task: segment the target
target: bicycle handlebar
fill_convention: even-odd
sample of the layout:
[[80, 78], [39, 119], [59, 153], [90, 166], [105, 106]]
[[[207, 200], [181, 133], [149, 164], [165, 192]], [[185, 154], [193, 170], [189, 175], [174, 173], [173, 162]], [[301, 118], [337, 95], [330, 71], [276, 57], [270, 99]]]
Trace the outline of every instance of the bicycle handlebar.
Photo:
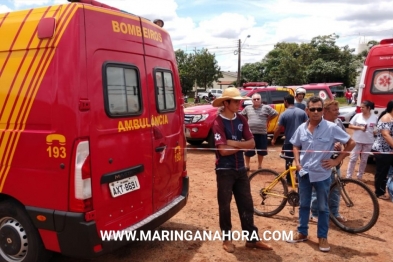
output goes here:
[[289, 160], [293, 160], [295, 158], [293, 157], [287, 156], [283, 154], [278, 155], [281, 156], [279, 157], [285, 159]]

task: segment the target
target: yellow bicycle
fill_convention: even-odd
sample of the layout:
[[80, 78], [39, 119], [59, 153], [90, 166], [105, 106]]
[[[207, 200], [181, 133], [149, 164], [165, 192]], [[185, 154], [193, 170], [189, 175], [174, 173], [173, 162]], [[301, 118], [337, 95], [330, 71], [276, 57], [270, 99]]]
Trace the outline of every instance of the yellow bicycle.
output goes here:
[[[378, 199], [369, 187], [361, 181], [352, 179], [342, 178], [338, 176], [335, 168], [333, 168], [334, 177], [335, 181], [332, 183], [329, 194], [329, 209], [335, 206], [346, 220], [338, 219], [330, 213], [330, 218], [335, 225], [344, 231], [351, 233], [359, 233], [367, 231], [374, 226], [377, 221], [379, 214], [379, 206]], [[275, 171], [268, 169], [261, 169], [256, 171], [249, 176], [255, 214], [262, 216], [269, 217], [278, 213], [284, 208], [287, 203], [292, 206], [291, 215], [295, 215], [295, 207], [299, 206], [300, 199], [296, 179], [296, 166], [290, 166], [287, 170], [280, 174]], [[291, 179], [290, 191], [285, 178], [289, 172]], [[292, 160], [294, 158], [280, 155], [281, 158]]]

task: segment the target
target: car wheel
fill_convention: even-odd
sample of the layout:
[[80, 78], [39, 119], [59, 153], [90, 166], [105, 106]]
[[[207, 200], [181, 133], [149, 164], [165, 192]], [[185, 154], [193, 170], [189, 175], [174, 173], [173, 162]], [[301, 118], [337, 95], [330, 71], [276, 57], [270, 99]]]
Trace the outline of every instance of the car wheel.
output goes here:
[[45, 261], [49, 260], [51, 253], [45, 249], [38, 231], [33, 224], [24, 207], [15, 201], [11, 200], [5, 200], [0, 203], [0, 261]]
[[215, 149], [215, 144], [214, 135], [212, 131], [209, 132], [208, 140], [207, 138], [208, 145], [211, 150], [214, 149]]

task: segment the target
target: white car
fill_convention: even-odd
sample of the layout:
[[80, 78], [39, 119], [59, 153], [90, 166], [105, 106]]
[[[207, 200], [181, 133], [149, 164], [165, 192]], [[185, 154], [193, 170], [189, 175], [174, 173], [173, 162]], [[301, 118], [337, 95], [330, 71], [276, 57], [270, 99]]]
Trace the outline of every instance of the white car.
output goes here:
[[344, 106], [339, 108], [339, 114], [338, 118], [340, 118], [344, 125], [344, 126], [348, 127], [349, 123], [352, 118], [356, 113], [356, 106]]
[[217, 98], [222, 96], [222, 94], [223, 90], [221, 89], [212, 89], [210, 90], [209, 90], [205, 92], [204, 91], [202, 92], [198, 92], [198, 95], [200, 99], [205, 99], [203, 98], [207, 97], [209, 92]]

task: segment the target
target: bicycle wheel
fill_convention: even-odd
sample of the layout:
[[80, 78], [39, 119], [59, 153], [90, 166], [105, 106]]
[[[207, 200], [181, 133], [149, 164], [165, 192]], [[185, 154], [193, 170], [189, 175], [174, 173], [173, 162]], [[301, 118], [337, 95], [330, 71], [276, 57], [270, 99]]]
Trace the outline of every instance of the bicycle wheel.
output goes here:
[[279, 174], [273, 170], [265, 169], [261, 169], [256, 171], [249, 176], [252, 197], [253, 201], [254, 209], [255, 214], [267, 217], [272, 216], [280, 212], [284, 207], [287, 202], [287, 198], [288, 190], [286, 181], [282, 177], [273, 188], [269, 190], [265, 190], [274, 180]]
[[338, 206], [340, 215], [345, 219], [337, 219], [330, 211], [330, 218], [335, 225], [344, 231], [351, 233], [361, 233], [366, 231], [373, 227], [377, 221], [379, 214], [379, 204], [377, 198], [369, 187], [359, 180], [347, 179], [341, 179], [341, 184], [336, 181], [331, 187], [329, 194], [329, 208], [331, 209]]

